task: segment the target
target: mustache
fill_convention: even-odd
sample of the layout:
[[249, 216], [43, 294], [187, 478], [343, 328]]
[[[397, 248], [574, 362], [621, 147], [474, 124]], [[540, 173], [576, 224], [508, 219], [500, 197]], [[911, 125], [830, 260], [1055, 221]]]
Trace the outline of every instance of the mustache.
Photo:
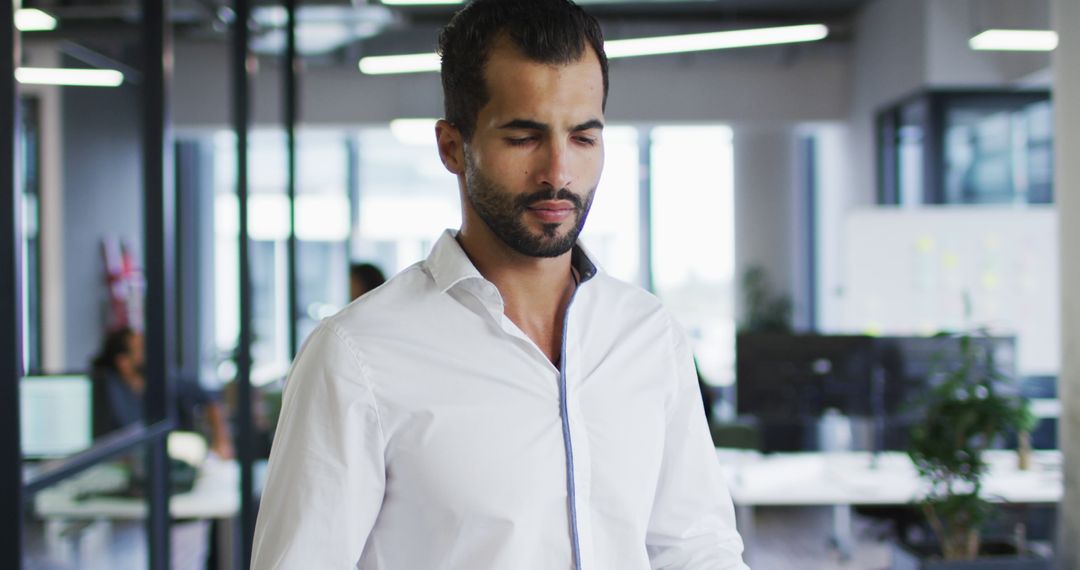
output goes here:
[[581, 197], [565, 188], [556, 190], [553, 188], [546, 188], [535, 192], [518, 196], [515, 200], [515, 205], [518, 210], [523, 210], [531, 206], [536, 203], [544, 201], [563, 200], [571, 202], [577, 210], [581, 210], [585, 207]]

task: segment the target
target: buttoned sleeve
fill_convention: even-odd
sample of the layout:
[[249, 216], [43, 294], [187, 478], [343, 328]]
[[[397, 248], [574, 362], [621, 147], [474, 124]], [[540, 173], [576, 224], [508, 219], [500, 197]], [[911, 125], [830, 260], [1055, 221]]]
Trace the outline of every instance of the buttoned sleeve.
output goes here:
[[705, 417], [692, 356], [686, 337], [676, 325], [672, 324], [676, 379], [675, 392], [668, 404], [663, 460], [645, 543], [653, 569], [740, 570], [748, 568], [742, 560], [743, 543], [735, 527], [734, 510], [730, 494], [722, 476]]
[[384, 442], [376, 402], [364, 375], [360, 359], [340, 331], [329, 321], [318, 326], [297, 356], [285, 385], [282, 408], [270, 455], [267, 478], [257, 519], [251, 568], [255, 570], [284, 569], [353, 569], [358, 561], [381, 506], [385, 487]]

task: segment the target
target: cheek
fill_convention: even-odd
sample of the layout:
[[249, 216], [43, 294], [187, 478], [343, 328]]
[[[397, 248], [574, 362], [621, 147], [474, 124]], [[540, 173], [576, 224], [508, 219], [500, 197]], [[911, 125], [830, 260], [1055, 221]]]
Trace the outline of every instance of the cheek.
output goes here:
[[583, 173], [590, 182], [590, 186], [595, 186], [598, 182], [602, 173], [604, 165], [604, 155], [601, 149], [601, 151], [585, 158], [583, 162]]

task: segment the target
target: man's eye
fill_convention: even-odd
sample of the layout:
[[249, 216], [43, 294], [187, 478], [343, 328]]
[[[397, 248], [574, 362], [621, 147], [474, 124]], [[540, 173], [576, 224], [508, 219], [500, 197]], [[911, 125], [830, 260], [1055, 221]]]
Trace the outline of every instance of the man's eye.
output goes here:
[[578, 143], [583, 144], [589, 146], [594, 146], [597, 144], [597, 140], [592, 137], [575, 137], [575, 139]]
[[505, 139], [507, 143], [513, 146], [522, 146], [530, 143], [535, 140], [535, 137], [528, 136], [530, 137], [508, 137]]

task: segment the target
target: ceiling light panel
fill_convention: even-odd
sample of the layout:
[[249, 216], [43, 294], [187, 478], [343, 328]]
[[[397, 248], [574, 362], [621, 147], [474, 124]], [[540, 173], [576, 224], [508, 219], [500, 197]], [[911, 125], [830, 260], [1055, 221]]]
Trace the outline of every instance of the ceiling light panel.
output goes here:
[[828, 36], [828, 28], [821, 24], [801, 25], [750, 29], [618, 40], [605, 41], [605, 50], [609, 59], [714, 50], [815, 41], [823, 39]]
[[21, 32], [44, 31], [50, 31], [55, 29], [57, 25], [56, 19], [50, 15], [38, 9], [26, 8], [16, 10], [14, 15], [15, 27]]
[[1056, 32], [1049, 30], [993, 29], [989, 29], [969, 39], [969, 46], [974, 50], [1009, 51], [1052, 51], [1057, 47], [1058, 39]]
[[[827, 26], [820, 24], [802, 25], [748, 29], [703, 33], [652, 37], [605, 41], [605, 51], [609, 59], [739, 48], [816, 41], [826, 38], [829, 32]], [[361, 72], [371, 75], [434, 72], [440, 70], [440, 57], [435, 53], [363, 57], [359, 62]]]
[[20, 67], [15, 70], [15, 79], [22, 84], [56, 85], [73, 86], [106, 87], [116, 87], [122, 84], [124, 79], [123, 75], [120, 71], [104, 69], [38, 68]]

